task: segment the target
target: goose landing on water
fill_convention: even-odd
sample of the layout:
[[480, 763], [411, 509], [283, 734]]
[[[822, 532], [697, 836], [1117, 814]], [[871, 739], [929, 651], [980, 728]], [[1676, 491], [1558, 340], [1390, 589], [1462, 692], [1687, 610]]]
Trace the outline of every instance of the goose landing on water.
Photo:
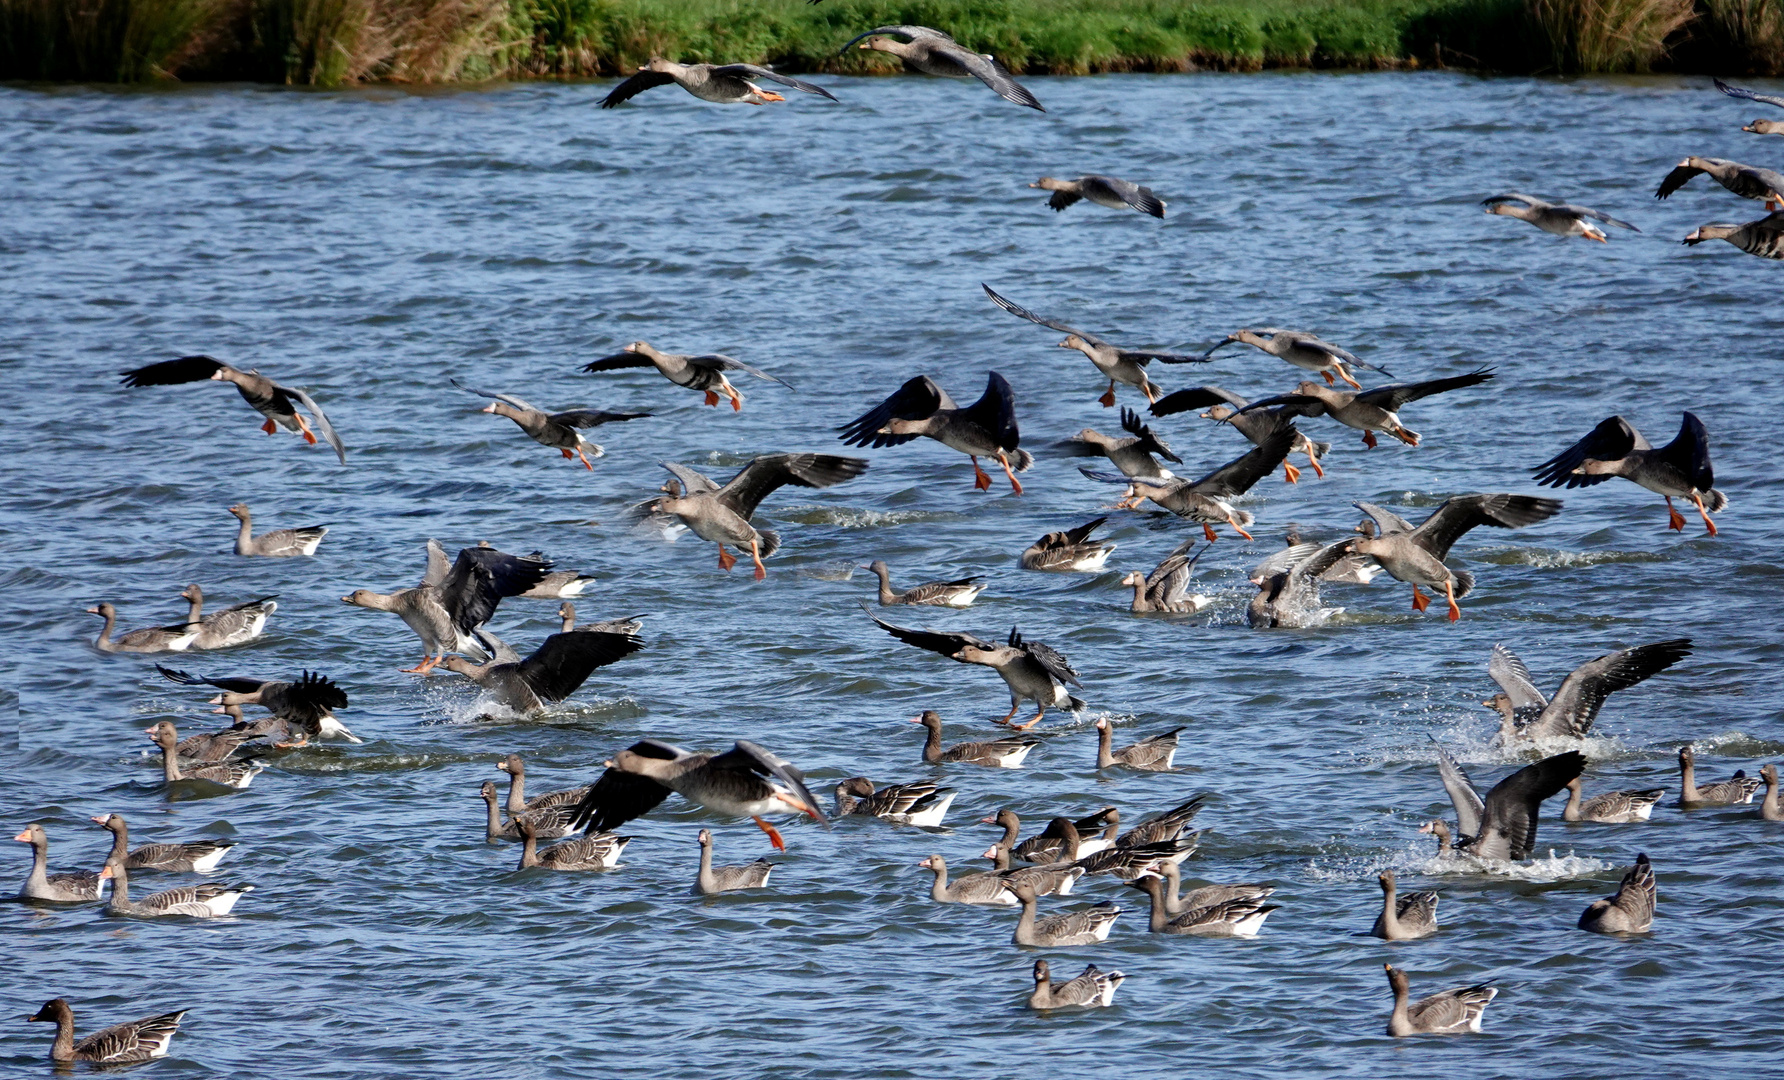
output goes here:
[[1187, 520], [1203, 525], [1204, 538], [1211, 543], [1218, 539], [1212, 525], [1225, 523], [1244, 539], [1252, 539], [1246, 528], [1256, 523], [1253, 513], [1235, 509], [1231, 503], [1284, 463], [1300, 434], [1287, 417], [1277, 415], [1272, 432], [1250, 451], [1216, 468], [1196, 481], [1180, 478], [1158, 479], [1125, 476], [1080, 468], [1080, 472], [1090, 480], [1128, 485], [1126, 495], [1114, 505], [1120, 509], [1138, 509], [1146, 499]]
[[1545, 738], [1583, 738], [1588, 734], [1609, 694], [1632, 687], [1672, 667], [1691, 653], [1692, 643], [1688, 637], [1634, 647], [1595, 658], [1572, 671], [1550, 700], [1535, 687], [1528, 669], [1517, 655], [1500, 643], [1493, 646], [1487, 670], [1502, 692], [1481, 703], [1501, 716], [1500, 744]]
[[[1040, 721], [1049, 706], [1081, 711], [1086, 703], [1070, 693], [1068, 686], [1082, 687], [1079, 677], [1065, 656], [1042, 642], [1025, 640], [1014, 626], [1004, 646], [998, 646], [968, 633], [944, 633], [899, 627], [869, 615], [875, 624], [901, 642], [948, 657], [957, 662], [988, 667], [997, 672], [1009, 688], [1012, 704], [1011, 711], [995, 723], [1006, 724], [1016, 730], [1027, 730]], [[1023, 701], [1035, 702], [1037, 714], [1025, 723], [1013, 723]]]
[[723, 354], [675, 354], [662, 352], [644, 341], [635, 341], [623, 347], [621, 352], [597, 360], [583, 366], [581, 370], [590, 373], [631, 368], [655, 368], [666, 378], [677, 385], [704, 393], [706, 406], [716, 407], [722, 395], [731, 401], [734, 412], [740, 412], [744, 397], [727, 379], [725, 371], [738, 371], [793, 389], [785, 381], [762, 370]]
[[1379, 536], [1363, 535], [1351, 541], [1351, 550], [1373, 558], [1392, 578], [1413, 585], [1413, 609], [1423, 613], [1431, 600], [1419, 591], [1419, 585], [1445, 590], [1450, 622], [1461, 619], [1457, 600], [1471, 592], [1476, 578], [1467, 571], [1451, 570], [1444, 562], [1454, 544], [1466, 533], [1479, 526], [1514, 529], [1540, 522], [1560, 513], [1563, 505], [1560, 500], [1511, 494], [1480, 494], [1450, 498], [1416, 527], [1394, 513], [1369, 503], [1353, 504], [1380, 524]]
[[1229, 344], [1240, 343], [1247, 344], [1286, 361], [1296, 367], [1321, 374], [1328, 385], [1334, 385], [1334, 374], [1359, 391], [1361, 386], [1350, 372], [1351, 368], [1369, 370], [1392, 377], [1388, 371], [1361, 360], [1345, 349], [1324, 341], [1311, 332], [1272, 328], [1237, 330], [1202, 355], [1209, 356]]
[[1689, 500], [1698, 510], [1710, 536], [1718, 534], [1709, 513], [1722, 511], [1729, 505], [1726, 496], [1715, 488], [1706, 427], [1696, 415], [1685, 411], [1677, 437], [1664, 447], [1656, 449], [1625, 419], [1617, 415], [1600, 422], [1591, 433], [1534, 470], [1535, 479], [1544, 486], [1572, 488], [1593, 486], [1620, 476], [1663, 496], [1669, 511], [1669, 528], [1682, 532], [1687, 520], [1672, 506], [1673, 497]]
[[1074, 349], [1084, 354], [1109, 381], [1109, 388], [1098, 401], [1106, 408], [1115, 405], [1115, 388], [1117, 384], [1129, 385], [1141, 390], [1149, 402], [1156, 401], [1161, 391], [1148, 378], [1146, 366], [1154, 360], [1168, 364], [1210, 362], [1208, 357], [1152, 350], [1133, 350], [1120, 348], [1094, 334], [1077, 329], [1060, 321], [1039, 316], [998, 294], [986, 284], [981, 283], [982, 288], [994, 303], [1015, 316], [1067, 335], [1058, 347]]

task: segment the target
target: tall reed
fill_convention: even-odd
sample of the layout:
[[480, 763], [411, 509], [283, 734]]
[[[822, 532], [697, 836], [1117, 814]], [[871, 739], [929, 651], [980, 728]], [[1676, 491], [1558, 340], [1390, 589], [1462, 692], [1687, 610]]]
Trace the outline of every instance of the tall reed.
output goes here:
[[166, 77], [204, 48], [230, 0], [0, 0], [0, 76], [11, 78], [127, 82]]
[[1704, 0], [1706, 10], [1703, 20], [1707, 47], [1713, 51], [1718, 69], [1730, 73], [1736, 70], [1765, 75], [1784, 74], [1784, 0]]
[[1645, 72], [1666, 54], [1667, 40], [1694, 18], [1694, 0], [1530, 0], [1530, 16], [1546, 35], [1554, 67], [1565, 72]]

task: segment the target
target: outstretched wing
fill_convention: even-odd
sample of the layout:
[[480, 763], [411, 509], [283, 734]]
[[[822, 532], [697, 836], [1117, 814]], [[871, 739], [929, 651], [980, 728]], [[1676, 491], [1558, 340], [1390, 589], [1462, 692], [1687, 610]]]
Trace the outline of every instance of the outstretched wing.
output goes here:
[[813, 817], [828, 829], [829, 822], [816, 798], [805, 785], [802, 772], [785, 760], [753, 742], [745, 740], [737, 740], [732, 749], [710, 759], [709, 765], [716, 768], [745, 769], [762, 776], [771, 776], [784, 784], [809, 807]]
[[213, 374], [226, 365], [204, 354], [160, 362], [120, 373], [122, 384], [127, 387], [135, 387], [183, 384], [210, 379]]
[[1534, 847], [1541, 802], [1556, 794], [1583, 771], [1585, 759], [1579, 751], [1569, 751], [1526, 766], [1502, 780], [1489, 791], [1483, 803], [1481, 828], [1468, 848], [1471, 853], [1484, 858], [1520, 860], [1528, 857]]
[[1629, 688], [1669, 668], [1691, 653], [1691, 639], [1681, 638], [1635, 647], [1599, 657], [1581, 666], [1569, 675], [1541, 715], [1539, 734], [1583, 737], [1590, 729], [1605, 699], [1610, 693]]
[[670, 75], [647, 70], [642, 70], [631, 76], [614, 88], [600, 103], [600, 107], [604, 109], [612, 108], [651, 88], [670, 84], [675, 81]]
[[1093, 345], [1106, 346], [1107, 342], [1097, 336], [1058, 321], [1039, 316], [998, 294], [989, 285], [982, 282], [981, 287], [995, 304], [1016, 316], [1060, 332], [1078, 336]]
[[449, 381], [453, 386], [479, 397], [502, 401], [518, 408], [533, 411], [542, 411], [524, 400], [512, 395], [500, 393], [478, 390], [461, 383], [455, 378], [449, 377]]
[[701, 492], [715, 492], [719, 490], [719, 485], [704, 475], [690, 468], [671, 462], [662, 462], [662, 467], [671, 472], [681, 483], [685, 492], [689, 494]]
[[1415, 541], [1440, 560], [1446, 556], [1453, 544], [1468, 531], [1482, 525], [1500, 528], [1520, 528], [1549, 518], [1560, 512], [1562, 504], [1560, 500], [1504, 493], [1451, 497], [1413, 531]]
[[1611, 473], [1583, 474], [1575, 472], [1588, 460], [1614, 462], [1627, 457], [1635, 450], [1645, 446], [1645, 442], [1635, 428], [1620, 416], [1613, 416], [1601, 422], [1586, 436], [1534, 470], [1535, 479], [1544, 486], [1573, 488], [1596, 485], [1613, 478]]
[[1044, 643], [1028, 641], [1022, 637], [1014, 626], [1007, 641], [1011, 647], [1020, 649], [1059, 682], [1080, 687], [1079, 677], [1064, 655]]
[[1507, 696], [1516, 711], [1535, 709], [1539, 711], [1548, 705], [1548, 699], [1534, 683], [1528, 668], [1516, 654], [1502, 644], [1495, 644], [1491, 652], [1488, 667], [1489, 675]]
[[918, 376], [909, 380], [883, 402], [854, 420], [838, 428], [842, 435], [838, 437], [847, 445], [872, 447], [876, 448], [903, 444], [919, 437], [915, 434], [892, 434], [879, 431], [894, 419], [917, 421], [927, 419], [939, 412], [957, 408], [952, 399], [929, 376]]
[[461, 550], [446, 578], [438, 587], [442, 602], [453, 616], [456, 626], [467, 633], [492, 617], [501, 599], [525, 592], [539, 583], [551, 569], [552, 564], [536, 555], [516, 556], [491, 549], [467, 548]]
[[1710, 458], [1707, 430], [1697, 415], [1687, 411], [1683, 415], [1680, 431], [1673, 441], [1661, 449], [1659, 456], [1676, 469], [1701, 493], [1707, 493], [1714, 487], [1714, 474]]
[[751, 365], [724, 354], [701, 354], [687, 357], [688, 366], [714, 372], [730, 370], [740, 371], [766, 381], [772, 381], [791, 389], [791, 385], [779, 378]]
[[958, 660], [958, 654], [968, 647], [989, 652], [997, 648], [993, 644], [968, 633], [945, 633], [901, 627], [884, 621], [870, 613], [870, 617], [875, 624], [902, 642]]
[[194, 676], [186, 672], [156, 664], [156, 670], [169, 680], [180, 685], [206, 685], [218, 688], [232, 693], [251, 694], [257, 691], [265, 684], [266, 680], [247, 678], [211, 678]]
[[596, 427], [608, 423], [651, 417], [650, 413], [621, 413], [596, 410], [568, 410], [561, 412], [548, 414], [547, 419], [553, 422], [580, 429]]
[[648, 368], [656, 366], [651, 359], [639, 353], [624, 351], [595, 360], [585, 365], [580, 369], [585, 372], [592, 372], [636, 368]]
[[1701, 174], [1705, 171], [1688, 163], [1681, 163], [1670, 171], [1662, 180], [1655, 194], [1656, 199], [1665, 199], [1696, 176]]
[[595, 669], [612, 663], [644, 647], [644, 643], [634, 635], [584, 630], [549, 635], [537, 650], [520, 663], [519, 674], [542, 700], [555, 702], [563, 700], [581, 686]]
[[1357, 502], [1352, 505], [1362, 511], [1370, 518], [1374, 520], [1383, 535], [1413, 531], [1414, 527], [1408, 520], [1375, 504], [1364, 502]]
[[1146, 452], [1155, 454], [1169, 461], [1181, 464], [1183, 460], [1171, 450], [1152, 430], [1131, 407], [1123, 406], [1121, 414], [1121, 426], [1138, 440], [1136, 447]]
[[1192, 489], [1202, 495], [1231, 496], [1242, 494], [1271, 473], [1285, 460], [1299, 433], [1287, 417], [1278, 416], [1276, 426], [1248, 452], [1216, 469], [1193, 484]]
[[746, 520], [752, 516], [762, 499], [781, 486], [788, 485], [810, 488], [825, 488], [856, 477], [868, 469], [870, 463], [864, 459], [826, 454], [801, 453], [758, 456], [753, 459], [721, 488], [718, 497]]
[[307, 722], [312, 722], [338, 709], [346, 709], [349, 703], [347, 694], [329, 679], [318, 673], [306, 670], [284, 690], [285, 709], [280, 712], [282, 716]]
[[1272, 396], [1254, 401], [1238, 409], [1238, 413], [1242, 414], [1273, 407], [1283, 416], [1299, 416], [1318, 417], [1326, 414], [1327, 404], [1323, 399], [1313, 396], [1290, 393]]
[[[1242, 409], [1248, 402], [1245, 398], [1216, 386], [1201, 386], [1174, 392], [1153, 403], [1149, 410], [1154, 417], [1162, 417], [1182, 412], [1223, 404]], [[1205, 354], [1201, 359], [1208, 359]]]
[[1552, 204], [1525, 194], [1514, 192], [1507, 192], [1490, 197], [1481, 201], [1481, 205], [1489, 207], [1512, 202], [1521, 203], [1529, 207], [1538, 209], [1548, 207]]
[[1491, 369], [1484, 368], [1463, 375], [1405, 384], [1393, 384], [1364, 391], [1357, 395], [1357, 399], [1392, 412], [1406, 404], [1436, 394], [1480, 384], [1492, 379], [1494, 375]]
[[746, 79], [753, 78], [766, 79], [808, 93], [822, 96], [833, 101], [838, 100], [829, 91], [817, 85], [777, 73], [766, 67], [744, 63], [717, 66], [710, 73], [715, 76], [727, 76]]
[[860, 34], [846, 42], [839, 51], [840, 56], [858, 42], [869, 37], [883, 35], [895, 36], [913, 40], [924, 38], [948, 42], [955, 41], [949, 34], [931, 28], [917, 25], [900, 25], [880, 26]]
[[[671, 789], [648, 777], [608, 767], [570, 813], [571, 828], [581, 828], [587, 836], [611, 830], [652, 811], [667, 798]], [[669, 760], [687, 756], [680, 748], [646, 738], [627, 748], [639, 756]]]
[[1638, 233], [1642, 231], [1632, 224], [1613, 217], [1597, 209], [1569, 203], [1559, 204], [1558, 209], [1579, 217], [1591, 218], [1598, 221]]
[[1441, 779], [1456, 811], [1459, 831], [1466, 836], [1475, 836], [1479, 832], [1484, 810], [1484, 802], [1472, 784], [1462, 766], [1439, 745], [1436, 749]]
[[1013, 391], [1006, 379], [999, 373], [990, 371], [986, 389], [978, 401], [961, 411], [962, 416], [991, 434], [999, 446], [1006, 451], [1016, 451], [1020, 442], [1019, 428], [1015, 416]]
[[321, 408], [307, 393], [302, 390], [272, 382], [274, 387], [295, 398], [311, 413], [318, 428], [329, 445], [334, 449], [341, 464], [345, 465], [345, 450], [344, 445]]
[[1729, 96], [1784, 108], [1784, 97], [1773, 96], [1760, 94], [1748, 89], [1729, 85], [1719, 79], [1712, 79], [1717, 89]]

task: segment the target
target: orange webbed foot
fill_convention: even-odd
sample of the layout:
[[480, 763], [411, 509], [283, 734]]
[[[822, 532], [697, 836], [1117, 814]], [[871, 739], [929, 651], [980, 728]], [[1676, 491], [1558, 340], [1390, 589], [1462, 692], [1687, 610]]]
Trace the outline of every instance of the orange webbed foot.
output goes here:
[[1208, 542], [1213, 543], [1218, 539], [1210, 524], [1203, 523], [1203, 528], [1205, 537]]
[[1413, 591], [1412, 607], [1414, 611], [1422, 612], [1426, 611], [1430, 602], [1430, 598], [1424, 595], [1415, 584]]
[[721, 569], [729, 571], [734, 568], [736, 562], [736, 558], [727, 552], [721, 547], [719, 553], [719, 559], [718, 564]]
[[1669, 528], [1674, 531], [1681, 531], [1685, 528], [1686, 520], [1683, 515], [1676, 510], [1669, 507]]
[[1323, 479], [1324, 474], [1323, 469], [1317, 458], [1309, 454], [1309, 464], [1315, 471], [1317, 477]]
[[1366, 447], [1371, 449], [1376, 448], [1378, 444], [1373, 431], [1365, 431], [1362, 440]]
[[1286, 482], [1293, 484], [1298, 482], [1300, 470], [1285, 461], [1284, 464], [1284, 473]]
[[719, 404], [720, 397], [716, 392], [709, 390], [705, 392], [705, 404], [710, 407], [715, 407]]
[[1454, 622], [1459, 621], [1461, 614], [1458, 606], [1453, 599], [1448, 602], [1448, 617], [1449, 621]]
[[734, 412], [741, 412], [741, 397], [732, 397], [731, 400], [732, 407]]
[[1322, 370], [1320, 373], [1324, 378], [1328, 385], [1335, 385], [1335, 380], [1331, 370]]
[[276, 422], [269, 417], [261, 426], [261, 430], [270, 436], [276, 433], [277, 429]]
[[1116, 400], [1113, 383], [1110, 388], [1100, 397], [1096, 400], [1105, 408], [1114, 407]]
[[760, 817], [754, 817], [753, 821], [763, 832], [767, 834], [772, 844], [776, 850], [784, 852], [786, 849], [783, 837], [773, 825]]

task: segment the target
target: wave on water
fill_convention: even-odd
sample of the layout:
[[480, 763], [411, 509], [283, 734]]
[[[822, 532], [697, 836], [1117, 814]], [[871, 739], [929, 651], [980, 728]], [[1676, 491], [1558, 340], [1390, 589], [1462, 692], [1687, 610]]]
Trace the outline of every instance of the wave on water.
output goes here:
[[1498, 549], [1489, 549], [1476, 553], [1474, 557], [1483, 562], [1496, 565], [1524, 565], [1542, 568], [1586, 567], [1610, 564], [1633, 563], [1653, 563], [1667, 561], [1664, 554], [1653, 552], [1615, 551], [1571, 551], [1537, 548], [1514, 547]]
[[1346, 883], [1369, 880], [1390, 869], [1399, 874], [1486, 877], [1546, 883], [1582, 878], [1614, 868], [1612, 863], [1569, 853], [1560, 856], [1551, 848], [1546, 857], [1517, 862], [1478, 859], [1464, 854], [1436, 855], [1436, 840], [1420, 836], [1400, 850], [1387, 850], [1326, 862], [1315, 861], [1308, 864], [1305, 876], [1312, 882]]
[[964, 516], [958, 513], [921, 510], [880, 510], [835, 506], [797, 505], [781, 509], [774, 515], [777, 520], [809, 525], [830, 525], [846, 528], [876, 528], [909, 524], [960, 520]]

